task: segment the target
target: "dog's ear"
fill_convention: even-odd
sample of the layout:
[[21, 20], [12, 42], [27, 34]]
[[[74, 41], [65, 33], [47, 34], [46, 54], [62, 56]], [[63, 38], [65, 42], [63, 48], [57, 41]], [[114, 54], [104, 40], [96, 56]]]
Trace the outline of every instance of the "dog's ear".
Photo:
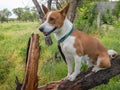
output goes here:
[[69, 9], [70, 4], [68, 3], [61, 11], [60, 9], [60, 13], [64, 16], [66, 16]]
[[42, 8], [45, 14], [50, 10], [45, 6], [42, 4]]

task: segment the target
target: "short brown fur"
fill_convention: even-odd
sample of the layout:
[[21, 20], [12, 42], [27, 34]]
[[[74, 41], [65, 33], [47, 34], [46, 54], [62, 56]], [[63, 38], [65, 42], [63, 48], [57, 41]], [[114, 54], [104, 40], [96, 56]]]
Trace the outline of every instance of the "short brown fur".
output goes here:
[[[66, 18], [62, 16], [60, 12], [61, 11], [53, 11], [49, 18], [48, 23], [52, 25], [53, 26], [57, 27], [58, 28], [62, 27], [63, 23], [64, 25], [64, 19]], [[52, 17], [52, 21], [51, 19]]]
[[99, 66], [102, 68], [106, 68], [111, 66], [110, 61], [110, 59], [106, 49], [103, 45], [102, 46], [98, 40], [83, 32], [76, 30], [72, 33], [72, 36], [76, 37], [75, 38], [75, 42], [74, 46], [76, 49], [76, 51], [79, 56], [88, 55], [91, 59], [96, 61], [98, 59], [96, 58], [101, 58], [101, 61]]

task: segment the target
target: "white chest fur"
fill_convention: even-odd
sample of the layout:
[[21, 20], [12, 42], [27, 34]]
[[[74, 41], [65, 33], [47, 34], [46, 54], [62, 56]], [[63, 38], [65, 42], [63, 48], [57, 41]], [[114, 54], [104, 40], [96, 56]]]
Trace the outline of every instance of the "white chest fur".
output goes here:
[[64, 23], [62, 27], [58, 29], [55, 30], [54, 33], [56, 39], [59, 40], [64, 36], [70, 32], [72, 28], [73, 24], [66, 18], [64, 21]]
[[[62, 50], [65, 55], [65, 57], [67, 57], [69, 59], [73, 59], [74, 61], [74, 57], [77, 56], [79, 57], [76, 52], [76, 48], [74, 46], [75, 41], [75, 37], [71, 36], [69, 36], [61, 45]], [[89, 58], [88, 55], [84, 55], [83, 57], [82, 55], [82, 62], [90, 66], [92, 66], [92, 61], [91, 63], [92, 59]]]
[[76, 49], [74, 48], [75, 38], [76, 37], [70, 36], [62, 43], [61, 44], [62, 50], [64, 54], [68, 56], [75, 55], [76, 53]]

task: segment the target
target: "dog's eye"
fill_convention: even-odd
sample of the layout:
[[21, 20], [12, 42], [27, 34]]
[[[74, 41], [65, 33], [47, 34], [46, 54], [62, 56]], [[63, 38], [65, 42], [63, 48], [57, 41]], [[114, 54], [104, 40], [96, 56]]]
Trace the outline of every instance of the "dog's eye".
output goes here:
[[54, 18], [50, 18], [50, 21], [55, 21], [55, 19]]

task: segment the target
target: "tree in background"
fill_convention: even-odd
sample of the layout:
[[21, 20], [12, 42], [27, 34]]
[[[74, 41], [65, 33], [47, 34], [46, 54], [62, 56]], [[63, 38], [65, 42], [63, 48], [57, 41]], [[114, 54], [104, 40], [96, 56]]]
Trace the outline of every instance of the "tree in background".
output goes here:
[[70, 6], [68, 14], [68, 18], [69, 18], [71, 22], [73, 22], [76, 16], [76, 10], [78, 6], [82, 1], [83, 0], [66, 0], [67, 3], [70, 3]]
[[9, 15], [10, 16], [13, 14], [6, 8], [0, 11], [0, 21], [2, 22], [7, 21], [8, 22]]
[[26, 7], [21, 9], [23, 9], [23, 12], [20, 17], [22, 21], [32, 21], [31, 18], [32, 20], [31, 16], [32, 17], [30, 10], [30, 8]]
[[36, 10], [35, 7], [29, 8], [30, 7], [26, 7], [22, 8], [15, 8], [12, 10], [15, 15], [16, 15], [18, 20], [21, 21], [34, 21], [38, 19], [38, 15]]
[[80, 5], [77, 10], [77, 14], [75, 20], [75, 25], [79, 30], [83, 30], [86, 31], [88, 27], [93, 25], [93, 22], [97, 14], [96, 14], [95, 10], [96, 6], [95, 3], [91, 3], [87, 4], [86, 2], [85, 6], [82, 1], [81, 7]]
[[51, 8], [52, 0], [48, 0], [47, 2], [47, 6], [51, 11]]
[[118, 18], [116, 19], [119, 20], [120, 14], [120, 1], [118, 1], [116, 5], [116, 8], [112, 11], [114, 12], [113, 15], [114, 15]]
[[38, 21], [39, 19], [39, 17], [37, 11], [35, 7], [32, 7], [31, 10], [33, 20]]
[[16, 15], [18, 20], [20, 21], [22, 13], [23, 13], [23, 8], [15, 8], [12, 10], [15, 15]]

